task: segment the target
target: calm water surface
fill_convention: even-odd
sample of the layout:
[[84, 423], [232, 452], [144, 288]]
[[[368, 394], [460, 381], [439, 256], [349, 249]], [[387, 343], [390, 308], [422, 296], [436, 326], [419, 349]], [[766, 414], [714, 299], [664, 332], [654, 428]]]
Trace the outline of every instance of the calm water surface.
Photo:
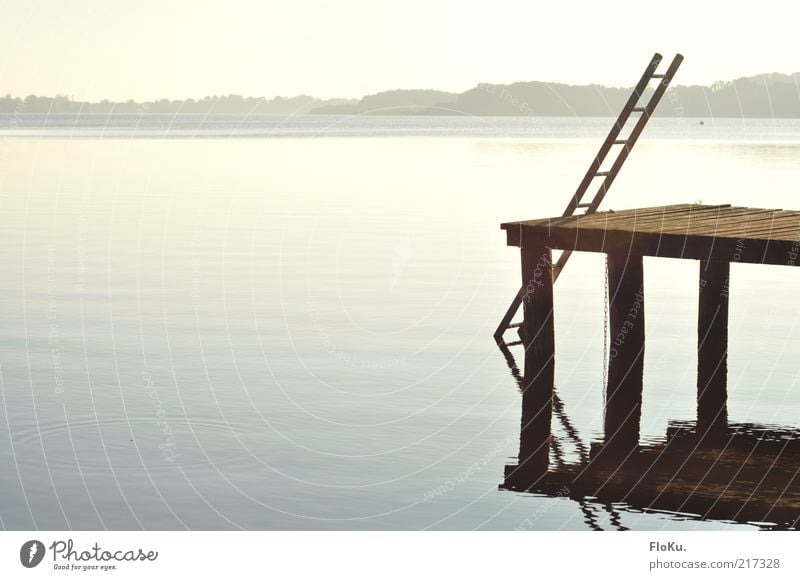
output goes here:
[[[490, 334], [519, 286], [518, 252], [506, 246], [500, 222], [560, 214], [612, 121], [608, 119], [352, 118], [315, 117], [211, 120], [28, 118], [0, 122], [0, 313], [0, 490], [0, 523], [4, 528], [81, 529], [587, 529], [587, 508], [601, 527], [643, 529], [747, 529], [743, 526], [596, 504], [498, 490], [505, 464], [517, 462], [520, 393]], [[605, 207], [618, 208], [699, 201], [800, 209], [800, 124], [796, 121], [655, 119], [613, 187]], [[798, 272], [790, 268], [732, 265], [729, 411], [731, 420], [798, 426]], [[697, 263], [649, 259], [646, 263], [647, 328], [642, 436], [654, 440], [663, 437], [669, 420], [694, 418]], [[602, 432], [603, 261], [596, 255], [575, 255], [556, 287], [557, 386], [567, 414], [587, 444]]]

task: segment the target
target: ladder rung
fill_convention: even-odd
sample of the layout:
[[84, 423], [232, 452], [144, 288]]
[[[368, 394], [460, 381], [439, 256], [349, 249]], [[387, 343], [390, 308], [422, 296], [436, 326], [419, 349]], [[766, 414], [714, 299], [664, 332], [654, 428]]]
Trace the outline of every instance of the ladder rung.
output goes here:
[[641, 112], [643, 113], [647, 111], [647, 108], [645, 107], [635, 107], [630, 111], [635, 112]]
[[668, 77], [664, 74], [655, 74], [651, 75], [651, 78], [666, 78]]
[[508, 325], [508, 328], [517, 328], [522, 326], [522, 323], [513, 323]]
[[576, 206], [576, 208], [589, 208], [593, 205], [590, 203], [578, 203]]
[[614, 145], [626, 145], [630, 142], [627, 140], [615, 140], [611, 143]]
[[604, 176], [608, 176], [612, 175], [612, 172], [610, 171], [603, 171], [595, 173], [595, 176], [599, 176], [597, 177]]
[[513, 341], [515, 342], [506, 343], [506, 346], [509, 347], [513, 346], [522, 345], [523, 343], [521, 340], [519, 341]]

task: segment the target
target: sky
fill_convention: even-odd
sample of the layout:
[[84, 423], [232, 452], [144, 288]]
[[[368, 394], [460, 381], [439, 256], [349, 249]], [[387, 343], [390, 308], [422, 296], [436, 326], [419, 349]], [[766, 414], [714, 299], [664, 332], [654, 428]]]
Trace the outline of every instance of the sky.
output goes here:
[[532, 80], [631, 86], [655, 51], [669, 57], [680, 51], [686, 58], [675, 82], [681, 84], [707, 83], [767, 72], [800, 72], [800, 49], [797, 42], [800, 2], [702, 2], [697, 0], [590, 2], [519, 0], [470, 1], [412, 0], [389, 2], [378, 0], [136, 0], [0, 0], [0, 94], [68, 95], [80, 100], [182, 98], [231, 93], [254, 96], [311, 94], [320, 97], [355, 97], [396, 88], [430, 88], [461, 92], [481, 82], [498, 83]]

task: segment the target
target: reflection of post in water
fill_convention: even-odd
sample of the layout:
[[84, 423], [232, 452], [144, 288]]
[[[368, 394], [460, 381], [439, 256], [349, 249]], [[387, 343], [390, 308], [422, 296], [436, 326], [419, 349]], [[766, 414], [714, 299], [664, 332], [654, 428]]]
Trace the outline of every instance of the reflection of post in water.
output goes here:
[[[521, 437], [520, 446], [520, 461], [518, 465], [511, 465], [506, 467], [506, 482], [503, 486], [513, 489], [515, 484], [524, 488], [531, 485], [533, 481], [541, 481], [544, 473], [540, 466], [529, 470], [525, 470], [527, 449], [537, 449], [536, 445], [531, 441], [527, 444]], [[553, 413], [558, 419], [569, 440], [575, 448], [582, 465], [589, 462], [589, 451], [567, 413], [563, 402], [554, 386], [552, 398]], [[627, 529], [621, 524], [618, 511], [611, 504], [591, 506], [589, 501], [581, 498], [575, 498], [583, 514], [583, 521], [590, 529], [599, 531], [603, 529], [598, 522], [597, 509], [607, 512], [610, 524], [616, 529], [621, 530]], [[496, 340], [497, 344], [521, 393], [523, 390], [524, 378], [513, 354], [503, 340]], [[551, 435], [549, 442], [556, 464], [557, 469], [569, 469], [564, 446], [560, 441]], [[559, 497], [565, 497], [559, 490]], [[523, 424], [527, 423], [523, 418]]]
[[[543, 438], [541, 431], [532, 427], [536, 421], [536, 399], [529, 389], [522, 394], [525, 417], [534, 412], [533, 422], [528, 424], [520, 438], [520, 465], [507, 465], [503, 488], [518, 491], [536, 492], [561, 498], [567, 488], [567, 496], [576, 501], [583, 514], [585, 524], [592, 529], [602, 529], [597, 515], [603, 510], [607, 511], [608, 524], [617, 529], [625, 529], [618, 511], [626, 505], [637, 511], [648, 510], [691, 516], [754, 524], [775, 529], [796, 529], [800, 523], [800, 431], [783, 427], [748, 424], [716, 425], [714, 437], [709, 437], [706, 428], [692, 421], [671, 421], [664, 441], [637, 445], [624, 456], [609, 452], [607, 444], [594, 446], [591, 456], [587, 454], [557, 395], [553, 391], [553, 411], [578, 450], [579, 459], [570, 463], [566, 458], [564, 442], [552, 437]], [[555, 464], [542, 466], [541, 451], [547, 447], [555, 457]], [[517, 367], [509, 350], [507, 360], [512, 371]]]
[[671, 421], [664, 440], [641, 444], [624, 457], [595, 451], [600, 447], [594, 447], [591, 457], [572, 462], [566, 461], [563, 444], [554, 440], [550, 446], [556, 462], [547, 469], [534, 473], [527, 469], [522, 469], [525, 449], [533, 447], [534, 442], [520, 441], [520, 467], [508, 464], [503, 489], [538, 493], [560, 498], [567, 496], [578, 503], [588, 527], [599, 530], [598, 510], [606, 509], [609, 523], [618, 529], [624, 528], [619, 512], [627, 507], [633, 511], [652, 510], [662, 513], [673, 513], [682, 518], [691, 517], [746, 523], [773, 529], [797, 529], [800, 524], [800, 431], [785, 427], [749, 424], [731, 424], [723, 431], [720, 425], [712, 438], [693, 421]]
[[[553, 413], [560, 423], [562, 428], [576, 449], [582, 460], [588, 460], [589, 453], [589, 449], [580, 437], [579, 433], [572, 423], [570, 417], [566, 412], [564, 404], [559, 395], [555, 384], [552, 396], [552, 403]], [[520, 371], [516, 359], [506, 343], [501, 340], [496, 340], [496, 344], [504, 357], [513, 378], [521, 394], [524, 382], [523, 374]], [[556, 442], [551, 435], [550, 443], [553, 447], [554, 455], [556, 450], [555, 446]], [[556, 459], [562, 461], [557, 455]]]
[[[698, 320], [698, 411], [697, 422], [672, 422], [663, 441], [639, 442], [644, 346], [644, 300], [641, 256], [610, 255], [608, 260], [610, 341], [603, 438], [588, 451], [571, 423], [554, 386], [554, 332], [551, 251], [541, 243], [527, 246], [522, 250], [524, 320], [519, 330], [525, 349], [523, 374], [505, 342], [497, 341], [522, 395], [519, 464], [506, 466], [504, 489], [542, 493], [558, 497], [567, 496], [576, 501], [583, 513], [586, 525], [595, 530], [601, 527], [598, 515], [607, 510], [610, 526], [624, 530], [619, 511], [626, 505], [636, 510], [656, 510], [738, 522], [773, 522], [765, 527], [796, 528], [800, 523], [800, 431], [774, 426], [728, 424], [726, 406], [727, 305], [728, 283], [727, 264], [701, 263], [700, 304]], [[552, 414], [557, 417], [568, 439], [559, 439], [552, 433]], [[570, 461], [566, 444], [578, 451]]]

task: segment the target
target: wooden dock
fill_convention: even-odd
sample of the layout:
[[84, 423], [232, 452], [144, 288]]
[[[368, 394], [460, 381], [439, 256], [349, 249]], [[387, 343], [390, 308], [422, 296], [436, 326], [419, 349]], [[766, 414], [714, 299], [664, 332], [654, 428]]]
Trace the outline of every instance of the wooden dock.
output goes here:
[[727, 263], [731, 262], [782, 265], [797, 265], [800, 246], [800, 211], [709, 205], [680, 204], [677, 205], [643, 208], [506, 223], [500, 226], [507, 232], [508, 245], [525, 247], [544, 242], [550, 249], [689, 259]]
[[727, 362], [729, 275], [731, 262], [793, 266], [800, 264], [800, 211], [709, 205], [682, 204], [529, 220], [502, 224], [509, 245], [521, 248], [522, 291], [520, 295], [525, 314], [519, 330], [526, 352], [521, 388], [523, 394], [520, 463], [526, 474], [546, 474], [549, 466], [555, 366], [555, 333], [553, 280], [558, 273], [552, 257], [552, 250], [606, 253], [608, 270], [609, 345], [602, 445], [593, 450], [593, 456], [630, 465], [630, 458], [643, 452], [639, 444], [645, 344], [645, 300], [643, 256], [698, 260], [697, 417], [695, 433], [698, 444], [718, 445], [729, 433], [727, 410]]

